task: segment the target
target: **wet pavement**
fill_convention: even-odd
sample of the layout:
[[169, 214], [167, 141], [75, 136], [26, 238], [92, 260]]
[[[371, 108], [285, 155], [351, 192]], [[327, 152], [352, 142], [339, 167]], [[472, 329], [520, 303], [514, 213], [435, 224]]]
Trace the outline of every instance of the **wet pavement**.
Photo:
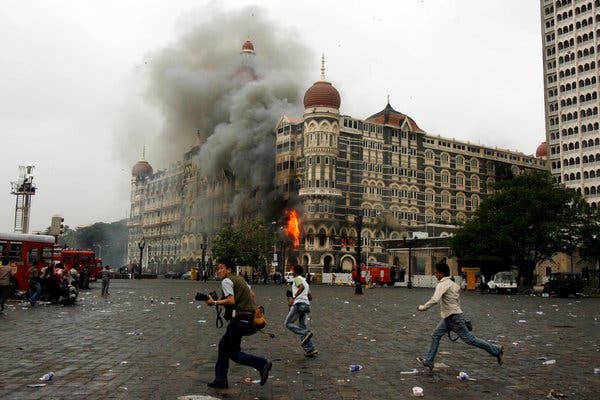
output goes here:
[[[265, 305], [268, 329], [277, 335], [273, 340], [259, 333], [243, 340], [241, 349], [273, 360], [273, 369], [265, 387], [251, 382], [260, 378], [256, 371], [231, 363], [228, 390], [207, 389], [206, 383], [212, 380], [218, 340], [225, 330], [215, 328], [215, 310], [193, 300], [196, 291], [208, 292], [219, 288], [219, 282], [162, 280], [115, 280], [111, 281], [111, 295], [106, 299], [100, 297], [100, 284], [94, 283], [91, 290], [81, 292], [78, 305], [71, 307], [38, 304], [34, 309], [26, 303], [11, 301], [0, 318], [0, 399], [175, 399], [186, 395], [209, 396], [219, 399], [390, 399], [413, 398], [413, 386], [422, 387], [425, 399], [545, 399], [551, 392], [557, 399], [562, 393], [568, 399], [597, 399], [600, 392], [600, 374], [594, 374], [594, 368], [600, 368], [600, 298], [568, 299], [463, 293], [462, 303], [466, 316], [473, 320], [475, 335], [504, 344], [506, 349], [505, 364], [499, 367], [495, 359], [479, 349], [443, 338], [433, 373], [417, 365], [414, 358], [425, 354], [430, 342], [430, 334], [440, 318], [438, 307], [420, 313], [415, 308], [430, 297], [433, 289], [380, 288], [365, 290], [364, 296], [356, 296], [351, 287], [312, 286], [314, 300], [309, 322], [319, 354], [310, 360], [304, 357], [297, 338], [282, 325], [287, 312], [284, 285], [254, 285], [258, 303]], [[38, 379], [51, 370], [55, 374], [51, 381], [43, 382]], [[349, 370], [350, 364], [360, 364], [362, 369], [353, 373]], [[470, 379], [456, 379], [462, 370]], [[47, 384], [42, 387], [28, 387], [36, 384]]]

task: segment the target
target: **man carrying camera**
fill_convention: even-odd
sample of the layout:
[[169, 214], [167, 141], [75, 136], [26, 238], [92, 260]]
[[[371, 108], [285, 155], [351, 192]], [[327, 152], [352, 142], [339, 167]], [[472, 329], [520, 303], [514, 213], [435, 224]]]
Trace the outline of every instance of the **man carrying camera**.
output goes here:
[[434, 274], [438, 281], [435, 291], [431, 299], [424, 304], [418, 306], [418, 311], [425, 311], [440, 301], [440, 310], [442, 319], [432, 334], [432, 342], [428, 353], [426, 357], [417, 357], [417, 362], [426, 367], [431, 371], [434, 366], [434, 359], [437, 353], [440, 339], [449, 331], [453, 331], [467, 344], [478, 347], [487, 351], [488, 353], [497, 358], [498, 363], [502, 365], [504, 352], [503, 346], [494, 345], [477, 337], [470, 332], [465, 323], [459, 300], [460, 288], [455, 282], [451, 280], [449, 266], [445, 263], [440, 263], [435, 266]]
[[[303, 266], [293, 265], [293, 276], [294, 276], [291, 293], [288, 293], [288, 305], [291, 306], [289, 313], [285, 321], [285, 327], [300, 337], [300, 344], [304, 350], [306, 357], [314, 357], [318, 352], [311, 340], [313, 334], [307, 328], [306, 322], [308, 313], [310, 313], [309, 286], [305, 278], [302, 277], [303, 271]], [[298, 320], [298, 325], [294, 324]]]
[[241, 341], [243, 336], [253, 335], [256, 331], [253, 325], [253, 319], [255, 307], [253, 291], [243, 278], [232, 273], [235, 263], [229, 259], [220, 259], [217, 269], [217, 275], [221, 282], [223, 294], [223, 298], [218, 300], [209, 295], [206, 301], [208, 306], [217, 305], [232, 309], [236, 313], [229, 322], [225, 333], [219, 343], [217, 361], [215, 367], [215, 380], [207, 384], [208, 387], [224, 389], [228, 387], [227, 377], [230, 359], [239, 364], [254, 367], [260, 374], [260, 384], [264, 385], [268, 378], [273, 363], [264, 358], [241, 352]]

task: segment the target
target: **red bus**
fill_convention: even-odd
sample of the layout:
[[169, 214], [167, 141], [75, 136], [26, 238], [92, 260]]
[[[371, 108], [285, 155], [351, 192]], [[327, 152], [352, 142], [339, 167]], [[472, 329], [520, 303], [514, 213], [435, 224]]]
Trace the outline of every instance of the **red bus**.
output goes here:
[[53, 260], [53, 256], [55, 240], [54, 236], [48, 235], [42, 235], [11, 233], [0, 233], [0, 257], [8, 257], [10, 265], [16, 269], [17, 290], [23, 291], [28, 289], [28, 275], [30, 267], [34, 266], [40, 269], [51, 264]]

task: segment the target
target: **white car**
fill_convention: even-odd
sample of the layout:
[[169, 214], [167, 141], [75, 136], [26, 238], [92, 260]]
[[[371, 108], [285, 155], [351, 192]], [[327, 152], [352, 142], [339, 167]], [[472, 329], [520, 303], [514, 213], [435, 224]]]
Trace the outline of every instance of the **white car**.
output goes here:
[[512, 293], [516, 293], [517, 289], [517, 282], [515, 277], [513, 273], [509, 271], [502, 271], [504, 272], [499, 272], [493, 275], [490, 280], [487, 284], [489, 293], [490, 292], [494, 291], [498, 293], [503, 292]]

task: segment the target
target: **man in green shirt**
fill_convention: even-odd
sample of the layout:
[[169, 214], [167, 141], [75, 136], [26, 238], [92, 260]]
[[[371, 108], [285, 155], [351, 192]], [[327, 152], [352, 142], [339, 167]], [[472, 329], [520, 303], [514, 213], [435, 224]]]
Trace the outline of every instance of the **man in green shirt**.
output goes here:
[[268, 378], [273, 363], [264, 358], [241, 352], [241, 341], [243, 336], [253, 335], [256, 331], [253, 325], [254, 306], [254, 292], [243, 278], [232, 273], [235, 263], [229, 259], [221, 259], [217, 268], [217, 275], [221, 282], [223, 294], [223, 298], [219, 300], [210, 297], [206, 302], [208, 306], [217, 305], [233, 308], [235, 315], [229, 322], [225, 333], [219, 343], [217, 361], [215, 367], [215, 380], [207, 384], [208, 387], [223, 389], [228, 388], [227, 377], [230, 359], [239, 364], [254, 367], [260, 374], [260, 384], [264, 385]]

